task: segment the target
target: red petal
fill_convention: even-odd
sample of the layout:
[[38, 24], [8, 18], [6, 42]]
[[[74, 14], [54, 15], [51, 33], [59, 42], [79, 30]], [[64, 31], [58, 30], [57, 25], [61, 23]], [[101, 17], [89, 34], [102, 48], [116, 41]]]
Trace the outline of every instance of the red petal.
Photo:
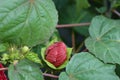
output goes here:
[[64, 63], [67, 57], [67, 56], [66, 52], [67, 54], [66, 45], [62, 42], [57, 42], [53, 44], [54, 45], [49, 46], [47, 50], [46, 51], [46, 60], [48, 61], [57, 67], [58, 67]]
[[57, 55], [57, 51], [56, 50], [53, 50], [49, 51], [49, 52], [46, 57], [46, 61], [47, 60], [52, 63], [55, 63], [56, 61]]
[[[4, 72], [5, 71], [0, 71], [0, 80], [7, 80], [7, 78]], [[4, 68], [2, 64], [0, 62], [0, 68]]]

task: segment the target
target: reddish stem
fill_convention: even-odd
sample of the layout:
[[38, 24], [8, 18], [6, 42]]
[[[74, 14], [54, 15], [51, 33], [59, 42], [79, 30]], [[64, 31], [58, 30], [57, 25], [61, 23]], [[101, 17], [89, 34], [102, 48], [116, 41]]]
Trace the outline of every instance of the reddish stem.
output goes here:
[[84, 42], [82, 42], [78, 47], [76, 51], [74, 52], [78, 53], [83, 46], [84, 44]]
[[114, 13], [120, 17], [120, 13], [116, 10], [112, 10]]
[[73, 30], [72, 32], [72, 44], [73, 52], [75, 52], [75, 34]]
[[58, 76], [50, 74], [44, 73], [43, 72], [43, 76], [51, 77], [54, 78], [58, 78]]
[[[58, 76], [50, 74], [44, 73], [43, 72], [43, 76], [51, 77], [54, 78], [58, 78]], [[0, 68], [0, 71], [4, 71], [9, 69], [8, 68]]]
[[85, 49], [81, 52], [87, 52], [88, 50], [89, 49]]
[[76, 24], [65, 24], [57, 25], [57, 28], [70, 27], [83, 26], [89, 26], [90, 25], [89, 21], [88, 23], [82, 23], [78, 24], [80, 23]]
[[0, 68], [0, 71], [4, 71], [9, 69], [8, 68]]

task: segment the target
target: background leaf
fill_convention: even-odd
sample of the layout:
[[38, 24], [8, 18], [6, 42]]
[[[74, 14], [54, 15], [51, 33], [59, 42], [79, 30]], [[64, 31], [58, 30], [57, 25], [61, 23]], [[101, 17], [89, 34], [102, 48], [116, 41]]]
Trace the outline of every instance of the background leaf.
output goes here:
[[116, 8], [120, 6], [120, 0], [110, 0], [110, 1], [112, 5], [111, 7]]
[[88, 1], [89, 0], [76, 0], [76, 1], [77, 10], [81, 10], [81, 9], [90, 7], [90, 5]]
[[116, 63], [120, 64], [120, 59], [119, 61], [120, 57], [119, 53], [120, 51], [120, 44], [119, 46], [120, 42], [120, 21], [118, 20], [111, 20], [106, 18], [102, 16], [98, 16], [93, 19], [89, 29], [90, 36], [85, 42], [86, 46], [90, 52], [92, 52], [95, 56], [99, 58], [105, 62], [110, 63]]
[[58, 17], [57, 12], [53, 3], [52, 0], [11, 0], [13, 1], [7, 0], [3, 0], [5, 1], [1, 1], [0, 6], [0, 37], [0, 41], [5, 41], [17, 43], [17, 44], [22, 45], [35, 46], [35, 45], [43, 43], [49, 39], [55, 29], [56, 23], [57, 25]]
[[115, 70], [115, 66], [114, 65], [106, 64], [103, 63], [90, 54], [90, 53], [87, 52], [84, 52], [74, 55], [68, 64], [66, 68], [66, 72], [62, 72], [60, 75], [59, 80], [64, 80], [62, 79], [71, 80], [120, 80], [116, 75], [114, 71]]
[[30, 60], [25, 59], [23, 60], [16, 64], [18, 65], [14, 66], [15, 65], [11, 64], [8, 69], [8, 75], [10, 80], [43, 80], [42, 72], [40, 71], [39, 66], [38, 67], [35, 63], [28, 61]]
[[58, 10], [64, 7], [65, 5], [66, 7], [66, 5], [68, 1], [69, 0], [53, 0], [56, 5], [56, 7]]
[[[70, 5], [65, 8], [59, 12], [60, 18], [59, 22], [63, 24], [70, 24], [74, 23], [72, 24], [77, 23], [83, 23], [90, 22], [92, 19], [96, 14], [96, 12], [93, 12], [95, 11], [90, 8], [86, 9], [82, 9], [78, 11], [77, 12], [76, 7], [73, 3], [72, 5]], [[85, 27], [77, 27], [73, 28], [75, 31], [82, 35], [87, 36], [89, 35], [88, 30], [88, 26], [83, 26]]]
[[[93, 10], [92, 10], [89, 8], [85, 10], [81, 10], [80, 13], [81, 14], [79, 14], [75, 17], [79, 16], [80, 17], [75, 20], [73, 21], [75, 21], [78, 23], [82, 23], [91, 22], [92, 18], [97, 14], [93, 12], [95, 11]], [[89, 26], [84, 26], [82, 27], [74, 27], [73, 29], [80, 34], [85, 36], [89, 36], [89, 34], [88, 30]], [[77, 20], [78, 21], [76, 21], [76, 20]]]

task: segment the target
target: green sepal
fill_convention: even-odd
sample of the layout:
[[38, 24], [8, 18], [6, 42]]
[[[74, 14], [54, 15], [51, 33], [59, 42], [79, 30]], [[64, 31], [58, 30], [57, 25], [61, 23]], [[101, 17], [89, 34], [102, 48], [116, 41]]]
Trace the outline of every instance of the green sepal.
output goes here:
[[47, 43], [46, 47], [48, 47], [56, 42], [58, 42], [58, 40], [56, 36], [55, 38], [48, 43]]
[[72, 50], [72, 48], [67, 48], [67, 59], [61, 66], [57, 67], [56, 67], [45, 59], [45, 52], [47, 48], [42, 48], [41, 50], [41, 54], [42, 58], [50, 68], [57, 70], [59, 70], [65, 68], [71, 56]]
[[27, 59], [32, 61], [36, 63], [42, 64], [42, 63], [39, 57], [37, 56], [39, 55], [33, 52], [29, 52], [25, 55], [25, 59], [26, 57]]

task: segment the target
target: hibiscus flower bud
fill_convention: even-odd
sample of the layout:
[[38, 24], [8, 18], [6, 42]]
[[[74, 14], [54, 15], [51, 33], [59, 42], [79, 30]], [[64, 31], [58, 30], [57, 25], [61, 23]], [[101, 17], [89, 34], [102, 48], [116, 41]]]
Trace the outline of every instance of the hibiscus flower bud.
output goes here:
[[[0, 80], [7, 80], [7, 78], [4, 72], [5, 71], [0, 71]], [[0, 62], [0, 68], [4, 68], [2, 64]]]
[[49, 46], [46, 50], [46, 55], [45, 59], [56, 67], [58, 67], [64, 63], [66, 61], [67, 57], [67, 50], [66, 45], [62, 42], [55, 42], [55, 43]]

